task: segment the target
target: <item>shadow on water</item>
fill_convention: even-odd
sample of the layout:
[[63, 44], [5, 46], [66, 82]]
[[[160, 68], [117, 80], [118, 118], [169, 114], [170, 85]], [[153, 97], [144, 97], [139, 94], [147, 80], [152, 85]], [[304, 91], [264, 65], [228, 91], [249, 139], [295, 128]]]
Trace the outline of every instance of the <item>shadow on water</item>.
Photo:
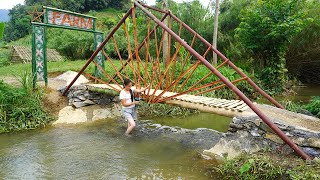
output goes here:
[[[198, 149], [188, 147], [179, 142], [161, 137], [137, 136], [130, 138], [125, 137], [123, 133], [125, 130], [125, 123], [115, 120], [110, 119], [84, 125], [70, 126], [55, 128], [51, 127], [39, 130], [29, 131], [16, 133], [0, 134], [0, 177], [4, 179], [149, 179], [211, 179], [206, 175], [208, 167], [213, 167], [215, 162], [211, 162], [204, 160], [199, 157]], [[195, 127], [191, 122], [188, 126]]]

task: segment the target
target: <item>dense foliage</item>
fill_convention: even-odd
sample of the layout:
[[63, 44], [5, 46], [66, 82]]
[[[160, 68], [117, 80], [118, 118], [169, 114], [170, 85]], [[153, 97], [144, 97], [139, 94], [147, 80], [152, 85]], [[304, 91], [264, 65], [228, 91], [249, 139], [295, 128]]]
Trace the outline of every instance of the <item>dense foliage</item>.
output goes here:
[[2, 22], [0, 22], [0, 42], [2, 40], [4, 32], [4, 23]]
[[27, 15], [27, 12], [32, 8], [27, 6], [18, 4], [19, 5], [14, 6], [9, 12], [10, 19], [9, 22], [6, 23], [5, 29], [4, 40], [9, 41], [11, 41], [16, 40], [25, 36], [26, 35], [31, 33], [31, 25], [30, 21], [31, 19], [29, 15]]
[[320, 118], [320, 96], [314, 96], [316, 97], [312, 97], [311, 102], [306, 105], [305, 108], [310, 112], [319, 118]]
[[39, 91], [34, 91], [32, 87], [32, 79], [29, 74], [25, 74], [20, 80], [22, 87], [14, 87], [7, 84], [0, 80], [0, 133], [4, 132], [20, 130], [25, 129], [33, 129], [44, 126], [51, 120], [47, 113], [43, 110], [41, 101], [42, 93]]
[[247, 9], [241, 11], [240, 17], [241, 21], [239, 25], [236, 29], [236, 36], [240, 41], [241, 43], [252, 57], [260, 62], [261, 75], [264, 85], [277, 92], [281, 92], [287, 79], [287, 71], [285, 67], [285, 61], [284, 57], [287, 46], [292, 37], [302, 30], [304, 26], [303, 11], [299, 11], [304, 5], [303, 1], [297, 0], [272, 0], [264, 1], [262, 0], [250, 5]]
[[[282, 92], [288, 79], [287, 65], [294, 61], [293, 67], [297, 69], [310, 69], [306, 66], [299, 65], [301, 58], [315, 60], [319, 57], [319, 34], [320, 28], [319, 15], [320, 8], [317, 0], [260, 0], [256, 1], [250, 0], [223, 0], [221, 4], [219, 20], [218, 49], [237, 65], [257, 78], [258, 82], [270, 93], [277, 93]], [[27, 0], [25, 5], [16, 5], [10, 12], [11, 20], [6, 24], [5, 33], [5, 41], [12, 41], [30, 33], [30, 16], [25, 14], [35, 5], [39, 7], [44, 5], [80, 12], [89, 12], [89, 14], [97, 17], [98, 30], [103, 31], [106, 36], [120, 19], [125, 9], [131, 6], [127, 0], [117, 1], [87, 0], [73, 1], [56, 0], [48, 2], [43, 0]], [[48, 47], [56, 49], [69, 59], [86, 59], [91, 55], [94, 49], [93, 44], [93, 35], [89, 33], [83, 33], [66, 30], [48, 29]], [[177, 3], [173, 0], [169, 0], [169, 9], [177, 16], [208, 41], [212, 42], [214, 12], [212, 11], [214, 2], [205, 8], [198, 0], [189, 2]], [[120, 53], [125, 60], [128, 56], [127, 38], [122, 26], [115, 35]], [[140, 42], [147, 35], [147, 20], [141, 11], [137, 11], [137, 28]], [[105, 46], [105, 50], [111, 58], [119, 58], [113, 43], [109, 43]], [[301, 76], [308, 73], [296, 73], [293, 75], [306, 79], [311, 83], [317, 80], [317, 69], [314, 65], [314, 79], [310, 74], [307, 79]], [[203, 53], [207, 50], [200, 41], [196, 40], [193, 46], [198, 53]], [[181, 37], [190, 44], [193, 38], [192, 34], [182, 30]], [[150, 38], [150, 54], [156, 54], [154, 46], [156, 42], [154, 38]], [[126, 25], [131, 35], [133, 34], [133, 26], [132, 21], [126, 21]], [[175, 32], [179, 32], [179, 23], [173, 23], [172, 28]], [[157, 43], [161, 41], [161, 32], [160, 29], [157, 33]], [[173, 43], [171, 48], [171, 54], [178, 47]], [[161, 9], [161, 1], [157, 0], [156, 6]], [[134, 47], [134, 39], [130, 37], [131, 46]], [[211, 59], [212, 55], [208, 53], [207, 60]], [[161, 14], [154, 12], [156, 16], [160, 18]], [[143, 57], [145, 53], [141, 53], [141, 59]], [[178, 55], [182, 57], [183, 52]]]
[[28, 12], [33, 12], [33, 6], [37, 7], [38, 11], [41, 11], [43, 5], [68, 10], [70, 11], [83, 13], [91, 11], [100, 10], [107, 8], [113, 8], [123, 10], [121, 9], [126, 8], [129, 2], [128, 0], [119, 0], [117, 1], [107, 0], [55, 0], [51, 1], [43, 0], [25, 0], [25, 5], [18, 4], [12, 8], [9, 12], [10, 19], [6, 26], [5, 31], [5, 37], [4, 37], [6, 41], [13, 41], [25, 36], [26, 35], [31, 33], [31, 22], [30, 24], [31, 18]]
[[288, 48], [286, 55], [286, 64], [289, 71], [292, 75], [297, 77], [304, 83], [313, 83], [320, 84], [320, 75], [319, 71], [320, 67], [320, 55], [319, 57], [320, 48], [320, 3], [315, 1], [312, 3], [308, 4], [306, 16], [312, 20], [299, 34], [294, 37]]

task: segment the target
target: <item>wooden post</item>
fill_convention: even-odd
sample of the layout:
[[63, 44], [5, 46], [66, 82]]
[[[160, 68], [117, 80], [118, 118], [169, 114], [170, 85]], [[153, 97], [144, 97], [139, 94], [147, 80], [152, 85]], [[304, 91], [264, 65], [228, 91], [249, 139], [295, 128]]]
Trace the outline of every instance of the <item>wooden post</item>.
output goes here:
[[[166, 67], [170, 58], [169, 55], [170, 57], [169, 46], [170, 46], [169, 43], [169, 35], [165, 30], [164, 34], [163, 45], [163, 66]], [[163, 0], [163, 10], [166, 11], [168, 10], [168, 2], [167, 0]], [[169, 27], [169, 19], [168, 17], [164, 20], [164, 24], [168, 27]]]

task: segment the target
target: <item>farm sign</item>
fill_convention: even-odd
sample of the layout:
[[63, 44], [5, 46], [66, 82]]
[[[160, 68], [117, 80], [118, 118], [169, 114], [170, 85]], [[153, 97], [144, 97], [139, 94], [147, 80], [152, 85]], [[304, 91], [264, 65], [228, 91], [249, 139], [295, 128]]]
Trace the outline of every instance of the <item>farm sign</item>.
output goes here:
[[[97, 49], [104, 40], [103, 32], [96, 31], [96, 17], [86, 15], [60, 9], [49, 7], [43, 6], [43, 13], [40, 13], [41, 16], [38, 16], [39, 13], [36, 13], [36, 21], [39, 17], [40, 22], [32, 22], [32, 62], [33, 84], [34, 88], [37, 81], [45, 81], [45, 85], [47, 85], [48, 81], [47, 65], [46, 40], [46, 30], [48, 27], [73, 30], [82, 31], [93, 33], [94, 37], [94, 47]], [[95, 61], [103, 68], [105, 59], [101, 51], [95, 56]], [[102, 71], [96, 67], [94, 75], [98, 77], [101, 75]], [[0, 28], [1, 30], [1, 23]]]
[[45, 9], [45, 22], [48, 24], [59, 26], [76, 29], [82, 29], [95, 31], [95, 17], [83, 15], [83, 14], [76, 13], [48, 7], [44, 7]]

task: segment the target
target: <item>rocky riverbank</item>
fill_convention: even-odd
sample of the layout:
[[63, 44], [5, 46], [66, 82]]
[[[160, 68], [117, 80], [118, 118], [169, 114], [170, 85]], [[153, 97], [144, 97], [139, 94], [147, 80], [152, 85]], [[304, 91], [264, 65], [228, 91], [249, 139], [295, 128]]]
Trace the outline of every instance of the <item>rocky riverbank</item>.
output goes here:
[[[257, 116], [251, 116], [249, 117], [234, 117], [228, 132], [224, 134], [217, 144], [213, 148], [204, 151], [204, 154], [215, 158], [219, 159], [223, 157], [233, 158], [239, 155], [244, 152], [247, 153], [254, 153], [261, 150], [266, 150], [283, 154], [289, 154], [294, 152], [288, 145], [283, 142], [281, 138], [277, 135]], [[320, 132], [299, 127], [300, 126], [294, 126], [278, 121], [274, 120], [274, 123], [295, 143], [301, 147], [303, 151], [307, 153], [310, 157], [316, 157], [320, 158]]]

